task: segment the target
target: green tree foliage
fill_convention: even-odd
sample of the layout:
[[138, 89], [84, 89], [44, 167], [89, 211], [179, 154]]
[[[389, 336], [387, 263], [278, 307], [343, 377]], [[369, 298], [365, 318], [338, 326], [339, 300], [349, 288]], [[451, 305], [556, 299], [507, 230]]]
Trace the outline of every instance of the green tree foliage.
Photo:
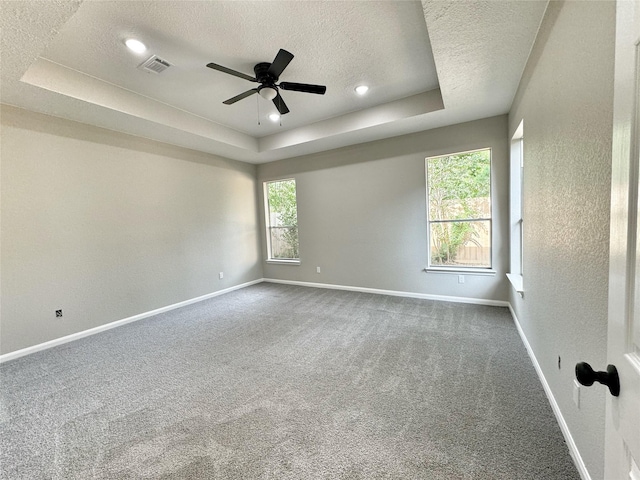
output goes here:
[[[479, 151], [427, 159], [427, 167], [429, 198], [429, 216], [431, 221], [444, 220], [458, 220], [478, 218], [490, 218], [490, 150]], [[478, 236], [477, 228], [481, 228], [482, 224], [467, 222], [431, 223], [432, 263], [445, 265], [454, 264], [459, 248]]]
[[272, 254], [274, 258], [299, 258], [299, 246], [297, 221], [296, 185], [295, 180], [286, 180], [284, 181], [269, 182], [267, 185], [267, 191], [269, 207], [271, 232]]

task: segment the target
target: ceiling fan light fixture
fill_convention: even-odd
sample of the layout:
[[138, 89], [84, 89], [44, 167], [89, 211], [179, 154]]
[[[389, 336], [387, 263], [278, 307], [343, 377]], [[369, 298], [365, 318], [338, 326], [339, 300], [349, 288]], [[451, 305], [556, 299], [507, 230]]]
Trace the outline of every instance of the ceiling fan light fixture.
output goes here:
[[268, 117], [271, 121], [275, 123], [275, 122], [279, 121], [280, 117], [280, 115], [275, 113], [273, 113], [268, 116]]
[[368, 86], [364, 85], [360, 85], [355, 88], [356, 93], [361, 96], [365, 95], [368, 92], [369, 88]]
[[267, 100], [272, 100], [277, 96], [277, 92], [275, 88], [271, 87], [264, 87], [259, 89], [259, 92], [260, 96], [261, 96]]
[[145, 52], [147, 49], [146, 45], [140, 41], [136, 39], [132, 38], [125, 40], [125, 44], [129, 49], [135, 53], [141, 54]]

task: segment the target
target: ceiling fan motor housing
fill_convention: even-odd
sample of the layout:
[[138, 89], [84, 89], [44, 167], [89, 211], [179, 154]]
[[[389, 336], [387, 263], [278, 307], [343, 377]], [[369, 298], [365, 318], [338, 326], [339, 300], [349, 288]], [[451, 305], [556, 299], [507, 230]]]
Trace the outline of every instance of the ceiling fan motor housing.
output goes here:
[[278, 80], [278, 77], [275, 77], [271, 74], [268, 71], [272, 63], [265, 62], [259, 63], [254, 66], [254, 70], [257, 81], [265, 86], [275, 86], [275, 84]]

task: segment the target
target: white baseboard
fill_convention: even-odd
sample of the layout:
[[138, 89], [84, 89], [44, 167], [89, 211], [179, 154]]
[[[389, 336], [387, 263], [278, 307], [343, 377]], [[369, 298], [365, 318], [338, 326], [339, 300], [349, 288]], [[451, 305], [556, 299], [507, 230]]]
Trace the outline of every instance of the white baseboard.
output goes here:
[[187, 300], [102, 325], [89, 329], [8, 353], [0, 356], [0, 364], [27, 355], [92, 335], [136, 321], [224, 294], [239, 289], [263, 282], [287, 284], [310, 287], [360, 292], [405, 297], [454, 302], [506, 307], [510, 306], [508, 302], [484, 299], [436, 295], [359, 287], [295, 281], [272, 279], [265, 278], [256, 280]]
[[265, 278], [264, 282], [294, 285], [319, 288], [342, 290], [385, 295], [414, 298], [434, 300], [461, 303], [466, 303], [493, 306], [509, 307], [509, 302], [496, 300], [449, 296], [426, 294], [419, 293], [377, 289], [371, 288], [307, 282], [284, 280]]
[[76, 340], [133, 322], [185, 306], [221, 295], [262, 282], [262, 278], [204, 295], [136, 315], [123, 319], [62, 337], [39, 344], [5, 354], [0, 356], [0, 364], [14, 359]]
[[577, 447], [557, 402], [545, 377], [534, 353], [526, 337], [515, 312], [510, 302], [508, 306], [513, 318], [516, 328], [527, 351], [537, 373], [546, 395], [550, 403], [555, 416], [560, 427], [568, 447], [571, 456], [581, 477], [582, 480], [591, 480], [591, 477]]

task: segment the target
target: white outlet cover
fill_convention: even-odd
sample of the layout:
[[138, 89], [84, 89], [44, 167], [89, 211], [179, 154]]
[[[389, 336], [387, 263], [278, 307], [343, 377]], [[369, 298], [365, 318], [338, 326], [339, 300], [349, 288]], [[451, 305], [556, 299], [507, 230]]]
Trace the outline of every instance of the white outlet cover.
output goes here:
[[223, 279], [224, 275], [223, 271], [222, 273], [221, 271], [219, 274], [219, 279]]

